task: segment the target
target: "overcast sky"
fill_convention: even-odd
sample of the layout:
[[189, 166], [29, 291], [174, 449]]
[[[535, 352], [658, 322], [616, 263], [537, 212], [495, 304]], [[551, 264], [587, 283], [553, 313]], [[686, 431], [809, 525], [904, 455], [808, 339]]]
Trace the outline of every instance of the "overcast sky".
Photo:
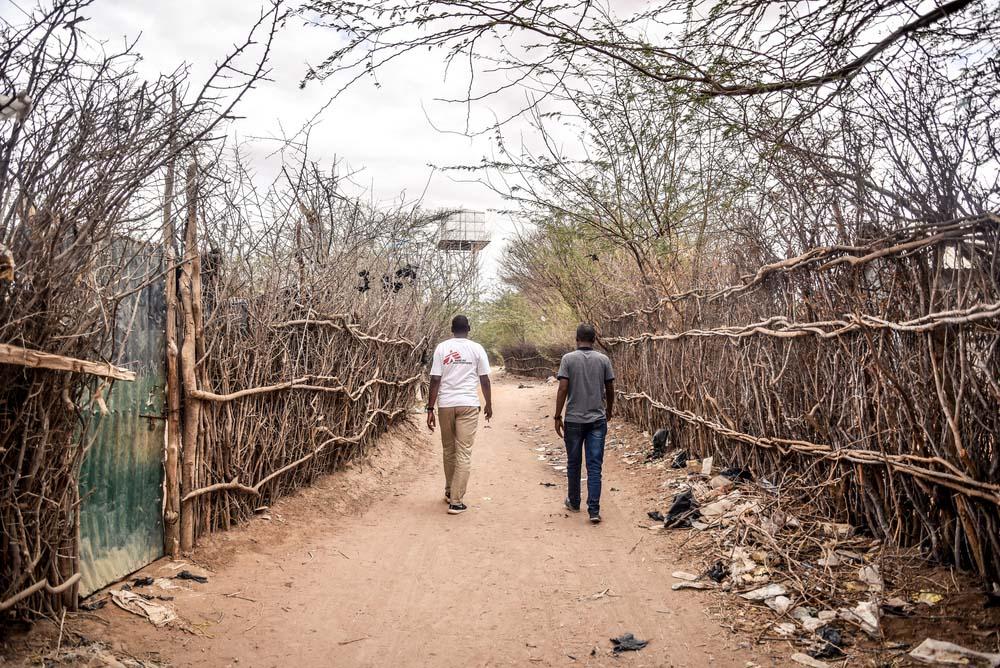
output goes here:
[[[465, 83], [462, 72], [446, 78], [440, 54], [421, 51], [379, 73], [380, 88], [369, 81], [360, 82], [327, 106], [310, 138], [311, 157], [326, 162], [338, 157], [361, 171], [356, 178], [371, 187], [376, 198], [391, 201], [402, 193], [414, 200], [426, 189], [425, 207], [463, 207], [486, 210], [504, 207], [503, 200], [480, 184], [458, 182], [446, 173], [434, 173], [430, 165], [475, 164], [492, 149], [488, 137], [471, 138], [440, 129], [462, 130], [466, 111], [461, 105], [437, 103], [434, 98], [461, 96]], [[150, 78], [189, 62], [195, 83], [203, 81], [234, 44], [242, 41], [262, 10], [253, 0], [97, 0], [87, 11], [86, 33], [112, 51], [121, 48], [127, 39], [139, 38], [138, 50], [145, 57], [139, 71]], [[275, 137], [294, 132], [328, 102], [336, 89], [331, 83], [312, 82], [302, 91], [298, 87], [308, 63], [318, 64], [337, 44], [334, 32], [302, 25], [300, 20], [292, 18], [278, 36], [271, 61], [273, 82], [262, 83], [236, 110], [245, 118], [235, 126], [240, 138]], [[495, 214], [487, 214], [495, 239], [484, 256], [486, 279], [495, 277], [497, 257], [505, 239], [513, 230], [513, 222]], [[471, 109], [473, 122], [479, 127], [523, 100], [523, 95], [515, 93]], [[3, 0], [8, 18], [17, 23], [18, 6], [29, 9], [31, 0]], [[508, 128], [508, 134], [519, 134], [517, 124]], [[267, 142], [261, 142], [260, 156], [267, 152]]]

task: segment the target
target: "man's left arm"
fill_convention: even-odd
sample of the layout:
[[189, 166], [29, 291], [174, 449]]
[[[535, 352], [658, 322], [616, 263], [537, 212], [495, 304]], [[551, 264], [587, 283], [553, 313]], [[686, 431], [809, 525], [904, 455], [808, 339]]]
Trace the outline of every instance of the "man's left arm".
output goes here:
[[611, 420], [613, 416], [613, 408], [615, 396], [614, 381], [613, 379], [605, 382], [606, 418], [607, 420]]
[[614, 372], [609, 359], [605, 358], [605, 390], [606, 412], [606, 419], [609, 420], [613, 418], [613, 408], [615, 397], [614, 381], [615, 377]]
[[484, 375], [480, 375], [480, 384], [485, 402], [484, 413], [486, 420], [491, 420], [493, 414], [491, 392], [491, 384], [489, 374]]
[[484, 416], [488, 422], [493, 416], [491, 389], [491, 384], [489, 375], [491, 371], [488, 356], [484, 348], [479, 345], [477, 368], [484, 400]]

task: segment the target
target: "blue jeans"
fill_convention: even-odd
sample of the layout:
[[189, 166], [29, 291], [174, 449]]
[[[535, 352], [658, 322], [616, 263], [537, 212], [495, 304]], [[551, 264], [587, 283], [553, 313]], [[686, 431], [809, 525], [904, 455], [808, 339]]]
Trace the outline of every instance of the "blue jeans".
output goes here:
[[567, 454], [568, 500], [572, 506], [579, 507], [581, 500], [581, 463], [585, 457], [587, 473], [587, 506], [590, 514], [597, 514], [600, 508], [601, 480], [605, 441], [607, 433], [607, 421], [603, 419], [590, 423], [564, 422], [564, 438]]

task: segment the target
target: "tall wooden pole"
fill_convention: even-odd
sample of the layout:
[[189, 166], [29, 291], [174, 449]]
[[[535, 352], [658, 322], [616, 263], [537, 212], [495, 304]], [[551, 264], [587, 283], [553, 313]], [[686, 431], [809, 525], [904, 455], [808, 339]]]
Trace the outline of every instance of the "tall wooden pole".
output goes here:
[[[197, 235], [197, 164], [192, 162], [187, 171], [186, 195], [187, 201], [187, 218], [185, 232], [184, 257], [179, 285], [183, 312], [183, 341], [180, 352], [180, 365], [184, 391], [184, 411], [183, 418], [181, 495], [185, 495], [196, 488], [196, 459], [200, 410], [200, 400], [193, 394], [198, 388], [196, 372], [196, 348], [195, 279], [200, 269]], [[197, 499], [191, 499], [181, 505], [180, 526], [180, 550], [189, 550], [194, 546], [195, 526], [194, 508]], [[200, 276], [196, 282], [200, 288]]]
[[179, 349], [177, 338], [177, 285], [175, 235], [172, 213], [175, 171], [175, 160], [171, 159], [167, 166], [163, 215], [164, 262], [166, 269], [166, 379], [167, 394], [166, 437], [164, 468], [165, 488], [164, 537], [164, 552], [175, 558], [180, 554], [180, 510], [181, 488], [178, 468], [181, 442], [180, 419], [180, 378], [178, 366]]

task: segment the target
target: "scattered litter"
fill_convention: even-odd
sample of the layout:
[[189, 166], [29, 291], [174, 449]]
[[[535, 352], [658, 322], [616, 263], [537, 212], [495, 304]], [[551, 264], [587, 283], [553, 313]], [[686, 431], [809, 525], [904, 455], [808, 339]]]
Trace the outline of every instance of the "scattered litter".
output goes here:
[[821, 647], [808, 653], [815, 659], [836, 659], [843, 656], [843, 638], [838, 628], [831, 626], [825, 626], [818, 629], [817, 634], [823, 642]]
[[884, 613], [896, 616], [904, 617], [912, 615], [909, 605], [902, 599], [898, 597], [893, 597], [882, 602], [881, 608]]
[[1000, 668], [1000, 654], [984, 653], [969, 649], [950, 642], [927, 638], [918, 646], [909, 652], [909, 656], [915, 659], [926, 663], [941, 664], [954, 664], [965, 665], [969, 663], [968, 658], [978, 659], [988, 662], [991, 668]]
[[154, 579], [151, 577], [145, 576], [147, 577], [142, 577], [136, 578], [132, 580], [132, 586], [140, 587], [143, 586], [149, 586], [154, 583]]
[[670, 467], [673, 469], [679, 469], [687, 467], [688, 455], [687, 450], [679, 450], [674, 455], [671, 461]]
[[915, 602], [922, 603], [928, 606], [933, 606], [940, 602], [944, 596], [940, 594], [926, 591], [922, 591], [914, 595], [913, 599]]
[[859, 570], [858, 577], [859, 581], [867, 585], [867, 590], [871, 592], [881, 592], [883, 589], [883, 582], [878, 570], [877, 566], [872, 565], [863, 567]]
[[790, 656], [792, 661], [813, 668], [829, 668], [830, 664], [820, 661], [802, 653], [795, 653]]
[[774, 625], [774, 629], [779, 635], [786, 636], [792, 636], [797, 631], [796, 627], [793, 623], [789, 622], [782, 622]]
[[177, 589], [181, 589], [181, 587], [173, 583], [170, 578], [156, 578], [153, 583], [156, 587], [166, 590]]
[[708, 518], [719, 517], [725, 514], [734, 507], [734, 502], [728, 498], [724, 498], [707, 505], [701, 508], [701, 514]]
[[710, 476], [712, 469], [714, 457], [708, 457], [702, 460], [701, 474], [705, 476]]
[[117, 654], [113, 649], [103, 642], [92, 642], [81, 639], [80, 644], [69, 647], [63, 645], [41, 657], [40, 665], [51, 666], [76, 666], [122, 668], [164, 668], [165, 664], [146, 659], [138, 659], [134, 657]]
[[660, 459], [664, 457], [668, 440], [668, 434], [667, 430], [662, 428], [657, 430], [652, 439], [652, 451], [647, 458], [647, 461], [652, 461]]
[[683, 571], [674, 571], [671, 576], [676, 579], [688, 581], [696, 581], [700, 578], [694, 574]]
[[539, 485], [549, 488], [550, 487], [555, 487], [559, 486], [555, 483], [549, 482], [540, 482]]
[[780, 584], [771, 584], [739, 595], [744, 599], [754, 601], [758, 601], [786, 595], [786, 588]]
[[626, 633], [618, 637], [610, 639], [614, 646], [612, 650], [614, 654], [619, 654], [626, 651], [639, 651], [648, 645], [648, 641], [636, 639], [632, 633]]
[[775, 596], [777, 597], [765, 599], [765, 604], [780, 615], [784, 615], [788, 611], [791, 606], [791, 600], [785, 596], [781, 595]]
[[155, 626], [159, 628], [164, 626], [177, 618], [176, 612], [169, 606], [149, 601], [138, 594], [127, 590], [116, 590], [111, 593], [112, 599], [117, 606], [129, 612], [146, 618]]
[[187, 570], [183, 570], [173, 577], [176, 579], [188, 580], [203, 584], [208, 582], [208, 577], [194, 574]]
[[102, 598], [93, 601], [81, 603], [78, 608], [85, 611], [95, 611], [103, 608], [106, 606], [108, 599], [106, 598]]
[[[801, 624], [804, 629], [809, 632], [814, 632], [824, 625], [827, 620], [814, 616], [814, 612], [804, 607], [799, 606], [790, 611], [790, 616]], [[834, 613], [834, 619], [837, 613]]]
[[722, 561], [716, 561], [714, 565], [707, 571], [706, 575], [715, 582], [720, 583], [729, 575], [729, 570]]
[[750, 482], [754, 479], [749, 469], [742, 467], [730, 467], [720, 471], [719, 475], [737, 483]]
[[702, 590], [715, 588], [715, 585], [706, 582], [694, 581], [682, 581], [671, 584], [671, 589], [675, 591], [686, 589], [695, 589]]
[[842, 609], [838, 610], [838, 615], [841, 619], [858, 623], [865, 632], [877, 639], [880, 635], [879, 607], [874, 601], [864, 601], [858, 603], [852, 610]]
[[709, 481], [710, 488], [717, 489], [727, 490], [732, 488], [733, 482], [730, 478], [720, 475], [716, 475]]
[[701, 516], [692, 492], [689, 490], [675, 495], [667, 514], [664, 519], [664, 527], [669, 528], [673, 528], [690, 527], [692, 519], [695, 519]]
[[831, 568], [839, 566], [842, 562], [841, 558], [835, 552], [828, 552], [827, 555], [817, 560], [817, 564], [824, 567], [829, 567]]
[[660, 511], [648, 511], [647, 514], [649, 518], [655, 521], [659, 522], [663, 522], [665, 519]]

